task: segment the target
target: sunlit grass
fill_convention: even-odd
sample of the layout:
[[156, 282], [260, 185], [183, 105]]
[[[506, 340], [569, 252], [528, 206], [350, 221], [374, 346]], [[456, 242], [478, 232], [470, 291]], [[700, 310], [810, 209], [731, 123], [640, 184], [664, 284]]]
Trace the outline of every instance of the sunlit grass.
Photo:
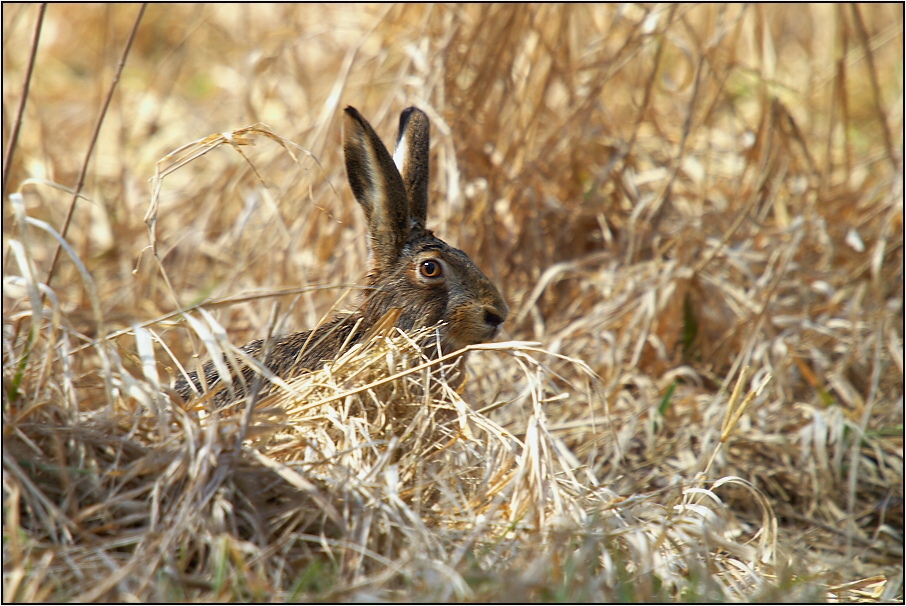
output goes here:
[[[426, 6], [151, 5], [147, 8], [99, 135], [49, 289], [46, 279], [95, 121], [138, 7], [49, 5], [3, 207], [3, 559], [5, 600], [746, 600], [902, 600], [903, 490], [903, 15], [901, 6], [484, 5]], [[469, 254], [505, 295], [511, 310], [501, 343], [471, 352], [464, 389], [448, 384], [446, 370], [422, 356], [409, 336], [386, 330], [246, 410], [243, 402], [215, 412], [204, 402], [182, 403], [169, 386], [182, 365], [190, 371], [209, 353], [186, 316], [213, 332], [223, 326], [232, 344], [313, 327], [349, 291], [338, 308], [351, 308], [366, 269], [366, 225], [345, 181], [340, 114], [347, 104], [356, 107], [391, 142], [400, 110], [416, 104], [432, 119], [431, 229]], [[34, 5], [4, 5], [3, 130], [5, 147], [21, 93], [37, 9]]]

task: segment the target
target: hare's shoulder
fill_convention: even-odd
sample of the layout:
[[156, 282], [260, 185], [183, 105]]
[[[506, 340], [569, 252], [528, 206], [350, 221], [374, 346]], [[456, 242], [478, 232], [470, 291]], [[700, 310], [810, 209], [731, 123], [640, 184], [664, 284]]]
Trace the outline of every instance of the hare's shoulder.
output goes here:
[[[340, 316], [314, 330], [302, 331], [278, 337], [268, 358], [267, 366], [277, 375], [287, 378], [294, 376], [305, 370], [318, 370], [324, 363], [336, 358], [344, 344], [350, 344], [359, 340], [351, 333], [354, 329], [361, 332], [354, 317]], [[265, 341], [260, 339], [243, 346], [243, 350], [249, 355], [261, 359], [261, 351]]]

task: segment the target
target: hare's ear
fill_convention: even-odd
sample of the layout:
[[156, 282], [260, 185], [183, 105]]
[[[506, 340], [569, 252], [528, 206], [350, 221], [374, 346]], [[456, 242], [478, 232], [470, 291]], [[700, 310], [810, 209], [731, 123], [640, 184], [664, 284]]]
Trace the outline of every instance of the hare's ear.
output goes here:
[[369, 228], [373, 260], [377, 266], [386, 266], [396, 261], [409, 235], [409, 210], [408, 199], [402, 179], [389, 153], [369, 124], [355, 108], [347, 107], [345, 111], [345, 142], [344, 149], [349, 182], [354, 195], [364, 211]]
[[401, 176], [408, 196], [410, 217], [416, 225], [424, 228], [427, 215], [429, 167], [429, 121], [425, 113], [414, 107], [410, 107], [400, 114], [399, 132], [393, 159]]

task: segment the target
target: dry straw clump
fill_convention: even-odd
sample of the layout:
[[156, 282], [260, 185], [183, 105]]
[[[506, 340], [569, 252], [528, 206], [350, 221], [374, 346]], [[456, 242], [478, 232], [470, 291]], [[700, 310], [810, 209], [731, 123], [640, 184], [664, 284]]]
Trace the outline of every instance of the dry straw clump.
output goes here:
[[[65, 7], [11, 6], [4, 10], [3, 397], [3, 571], [5, 600], [805, 600], [878, 601], [903, 597], [903, 6], [628, 6], [147, 6]], [[400, 334], [389, 320], [321, 369], [277, 385], [268, 395], [214, 410], [208, 398], [183, 402], [170, 389], [172, 378], [249, 340], [312, 327], [329, 313], [350, 308], [365, 271], [365, 227], [343, 173], [339, 117], [345, 104], [357, 106], [387, 141], [400, 109], [416, 104], [432, 118], [431, 229], [469, 254], [505, 295], [512, 311], [503, 343], [472, 347], [467, 363], [430, 357], [417, 346], [430, 334]], [[42, 35], [29, 73], [35, 30]]]

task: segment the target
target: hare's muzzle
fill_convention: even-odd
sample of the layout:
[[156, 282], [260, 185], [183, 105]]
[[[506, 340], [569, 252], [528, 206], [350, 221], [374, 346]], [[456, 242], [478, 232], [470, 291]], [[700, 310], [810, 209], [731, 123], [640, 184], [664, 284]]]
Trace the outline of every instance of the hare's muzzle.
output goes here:
[[500, 326], [505, 320], [508, 310], [502, 310], [491, 307], [485, 307], [484, 312], [483, 321], [488, 328], [496, 334], [496, 333]]
[[480, 317], [485, 333], [479, 341], [488, 341], [494, 339], [499, 332], [500, 327], [505, 320], [509, 312], [507, 305], [499, 295], [494, 300], [484, 304]]

